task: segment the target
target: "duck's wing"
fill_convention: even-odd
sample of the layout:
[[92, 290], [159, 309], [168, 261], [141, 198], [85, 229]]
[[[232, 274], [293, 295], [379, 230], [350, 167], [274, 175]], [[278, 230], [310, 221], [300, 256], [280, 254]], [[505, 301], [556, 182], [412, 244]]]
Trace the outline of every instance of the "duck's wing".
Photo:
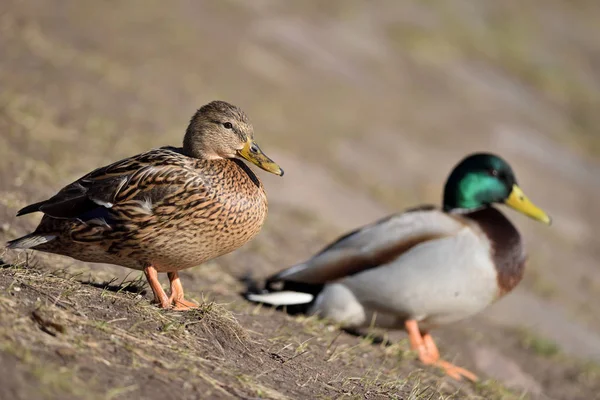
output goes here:
[[451, 216], [432, 206], [428, 206], [406, 211], [400, 214], [393, 215], [344, 235], [307, 261], [291, 267], [267, 279], [267, 289], [278, 282], [295, 282], [313, 285], [325, 284], [378, 266], [389, 262], [397, 258], [410, 249], [424, 242], [450, 236], [465, 228], [465, 224], [458, 218]]
[[121, 201], [138, 197], [144, 191], [144, 198], [154, 202], [167, 193], [161, 186], [182, 178], [182, 170], [189, 171], [190, 167], [185, 161], [184, 157], [173, 148], [161, 148], [134, 156], [97, 169], [65, 187], [50, 199], [24, 207], [17, 214], [18, 216], [40, 211], [51, 217], [60, 219], [79, 218], [90, 213], [99, 208], [109, 209]]

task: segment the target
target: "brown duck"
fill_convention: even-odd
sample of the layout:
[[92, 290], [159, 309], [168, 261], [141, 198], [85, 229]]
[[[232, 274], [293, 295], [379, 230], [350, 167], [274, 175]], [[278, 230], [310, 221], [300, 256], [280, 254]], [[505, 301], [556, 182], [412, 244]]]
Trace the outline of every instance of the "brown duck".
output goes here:
[[[267, 215], [267, 197], [261, 181], [239, 157], [243, 158], [265, 170], [281, 176], [284, 171], [262, 152], [253, 138], [253, 127], [245, 113], [239, 108], [223, 101], [213, 101], [199, 109], [191, 119], [185, 135], [182, 148], [164, 147], [136, 155], [95, 170], [62, 189], [50, 199], [27, 206], [18, 212], [18, 216], [34, 212], [45, 213], [34, 233], [8, 242], [8, 248], [32, 249], [69, 256], [82, 261], [115, 264], [143, 271], [154, 293], [155, 300], [161, 307], [182, 310], [198, 306], [185, 299], [178, 272], [237, 249], [257, 235]], [[157, 279], [159, 271], [168, 273], [172, 294], [168, 297]]]

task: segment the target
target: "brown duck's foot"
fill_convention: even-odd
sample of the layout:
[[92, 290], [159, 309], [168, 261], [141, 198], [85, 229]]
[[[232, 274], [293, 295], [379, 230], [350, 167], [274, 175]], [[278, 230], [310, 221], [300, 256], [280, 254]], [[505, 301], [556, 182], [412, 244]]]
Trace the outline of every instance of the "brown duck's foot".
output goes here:
[[199, 305], [193, 302], [185, 300], [186, 299], [176, 299], [174, 300], [173, 301], [173, 310], [180, 311], [184, 311], [197, 308], [199, 307]]
[[154, 302], [159, 304], [160, 308], [170, 308], [171, 304], [171, 301], [163, 289], [158, 279], [158, 271], [152, 266], [144, 268], [144, 273], [147, 279], [154, 294]]
[[171, 287], [171, 295], [169, 298], [173, 305], [173, 309], [179, 311], [183, 311], [200, 307], [195, 303], [191, 302], [184, 299], [184, 294], [182, 285], [179, 277], [177, 272], [169, 272], [168, 277], [170, 281]]
[[446, 361], [440, 359], [440, 355], [437, 347], [433, 339], [429, 333], [422, 335], [418, 327], [417, 321], [413, 320], [409, 320], [405, 322], [405, 327], [408, 333], [410, 344], [412, 349], [417, 351], [420, 361], [427, 365], [434, 365], [442, 368], [447, 375], [457, 380], [462, 380], [463, 377], [468, 379], [474, 382], [478, 381], [477, 376], [468, 370], [458, 367]]

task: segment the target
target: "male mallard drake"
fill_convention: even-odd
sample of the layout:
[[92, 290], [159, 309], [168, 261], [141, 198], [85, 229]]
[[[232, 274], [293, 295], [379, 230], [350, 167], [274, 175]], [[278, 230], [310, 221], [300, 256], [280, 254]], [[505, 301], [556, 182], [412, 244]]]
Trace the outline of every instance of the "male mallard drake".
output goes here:
[[[155, 299], [162, 308], [189, 309], [197, 305], [185, 300], [178, 272], [237, 249], [258, 234], [267, 214], [267, 198], [261, 180], [236, 156], [240, 156], [265, 170], [281, 176], [284, 171], [262, 152], [253, 139], [253, 128], [246, 114], [237, 107], [222, 101], [213, 101], [199, 109], [191, 119], [185, 135], [182, 148], [164, 147], [136, 155], [95, 170], [67, 186], [50, 199], [25, 207], [18, 212], [17, 216], [39, 211], [45, 213], [35, 232], [7, 243], [8, 248], [32, 249], [69, 256], [83, 261], [115, 264], [134, 269], [143, 270], [154, 293]], [[166, 295], [157, 278], [159, 272], [168, 272], [172, 296]]]
[[348, 328], [368, 327], [372, 324], [386, 328], [406, 328], [412, 349], [417, 351], [422, 363], [438, 365], [454, 378], [478, 379], [474, 374], [440, 359], [438, 350], [428, 331], [434, 327], [464, 319], [478, 313], [515, 287], [522, 278], [526, 258], [521, 238], [516, 228], [492, 203], [503, 203], [539, 221], [550, 224], [550, 218], [529, 201], [517, 184], [511, 167], [501, 158], [491, 154], [473, 154], [461, 161], [450, 174], [445, 187], [442, 211], [433, 206], [423, 206], [393, 215], [345, 235], [305, 262], [295, 265], [267, 279], [265, 291], [245, 294], [249, 300], [276, 306], [289, 306], [297, 311], [320, 315], [333, 320]]

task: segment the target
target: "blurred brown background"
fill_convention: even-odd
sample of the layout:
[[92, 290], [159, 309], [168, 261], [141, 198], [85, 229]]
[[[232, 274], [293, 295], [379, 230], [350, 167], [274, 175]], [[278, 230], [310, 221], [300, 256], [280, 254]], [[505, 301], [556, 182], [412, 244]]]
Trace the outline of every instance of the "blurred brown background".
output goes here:
[[[511, 211], [505, 211], [523, 233], [531, 256], [524, 281], [515, 292], [471, 322], [482, 331], [517, 330], [531, 340], [555, 343], [560, 353], [581, 360], [600, 360], [600, 238], [595, 232], [600, 223], [600, 40], [600, 3], [593, 1], [403, 1], [197, 1], [67, 1], [3, 0], [0, 10], [0, 214], [3, 239], [11, 239], [33, 228], [39, 217], [17, 220], [13, 214], [27, 203], [40, 200], [97, 166], [155, 147], [180, 143], [187, 123], [195, 109], [213, 99], [225, 100], [244, 108], [254, 123], [258, 143], [287, 172], [283, 179], [260, 173], [268, 189], [271, 213], [263, 234], [245, 249], [217, 261], [217, 274], [241, 275], [249, 269], [261, 277], [303, 259], [346, 230], [418, 203], [440, 203], [444, 180], [455, 163], [469, 152], [485, 150], [500, 154], [511, 163], [526, 194], [554, 218], [550, 229]], [[498, 372], [500, 381], [518, 380], [518, 387], [549, 396], [548, 381], [562, 379], [560, 363], [548, 373], [533, 370], [526, 359], [515, 358], [516, 373]], [[205, 279], [198, 268], [187, 274], [201, 292], [226, 292], [237, 284], [228, 278]], [[486, 344], [491, 351], [519, 353], [520, 349], [502, 350], [502, 333]], [[447, 347], [461, 340], [460, 327], [448, 329]], [[104, 266], [95, 271], [121, 276], [130, 271]], [[484, 374], [495, 374], [483, 361], [473, 363]], [[80, 263], [68, 261], [69, 268], [84, 269]], [[468, 357], [477, 360], [477, 350], [467, 350]]]

